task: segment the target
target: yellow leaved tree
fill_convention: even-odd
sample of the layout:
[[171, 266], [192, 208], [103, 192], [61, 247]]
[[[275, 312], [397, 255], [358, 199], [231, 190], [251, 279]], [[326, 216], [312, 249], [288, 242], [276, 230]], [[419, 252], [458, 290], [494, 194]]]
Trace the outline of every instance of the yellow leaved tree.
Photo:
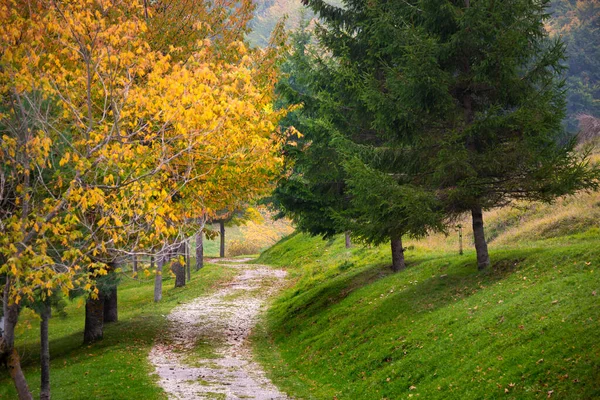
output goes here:
[[[148, 28], [168, 28], [174, 21], [165, 10], [156, 10], [141, 1], [97, 0], [5, 0], [0, 7], [0, 274], [3, 280], [4, 329], [0, 343], [0, 357], [7, 360], [20, 398], [31, 398], [13, 343], [20, 307], [42, 302], [45, 306], [56, 293], [72, 294], [75, 290], [91, 293], [86, 308], [91, 317], [98, 318], [102, 295], [101, 278], [114, 270], [114, 262], [133, 247], [150, 252], [197, 230], [203, 217], [243, 198], [251, 198], [266, 190], [280, 163], [275, 127], [282, 114], [271, 107], [277, 52], [274, 46], [263, 51], [248, 50], [237, 32], [227, 35], [221, 14], [206, 3], [189, 31], [189, 41], [169, 43]], [[246, 27], [251, 2], [223, 2], [220, 12], [235, 6], [238, 11], [230, 14], [232, 21]], [[47, 347], [42, 353], [42, 393], [49, 393], [48, 381], [44, 382], [44, 362], [48, 358]], [[186, 7], [203, 2], [172, 2]]]

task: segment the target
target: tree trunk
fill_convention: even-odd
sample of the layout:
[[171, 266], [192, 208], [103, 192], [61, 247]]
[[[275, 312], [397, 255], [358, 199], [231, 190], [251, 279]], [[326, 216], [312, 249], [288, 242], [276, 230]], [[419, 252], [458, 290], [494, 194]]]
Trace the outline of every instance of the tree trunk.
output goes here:
[[40, 330], [41, 354], [40, 356], [41, 360], [41, 381], [40, 400], [50, 400], [50, 363], [49, 340], [49, 320], [51, 316], [51, 307], [49, 303], [44, 303], [41, 315]]
[[224, 220], [219, 222], [220, 226], [220, 258], [224, 258], [225, 256], [225, 224]]
[[351, 232], [347, 231], [345, 233], [345, 245], [346, 249], [352, 248], [351, 247], [351, 240], [350, 233]]
[[186, 270], [186, 277], [188, 282], [191, 281], [191, 268], [190, 255], [189, 242], [187, 241], [185, 242], [184, 243], [185, 254]]
[[391, 238], [392, 265], [392, 270], [395, 272], [405, 269], [404, 250], [402, 246], [402, 242], [401, 237]]
[[157, 266], [155, 278], [154, 296], [154, 300], [155, 302], [159, 302], [162, 298], [162, 276], [164, 261], [164, 256], [160, 255], [159, 255], [157, 259]]
[[13, 348], [8, 358], [7, 363], [11, 378], [13, 379], [17, 392], [19, 400], [32, 400], [33, 398], [29, 390], [28, 385], [20, 365], [20, 360], [17, 351]]
[[[171, 265], [172, 272], [175, 274], [175, 288], [185, 286], [186, 282], [185, 275], [185, 265], [181, 263], [181, 259], [178, 255], [175, 260]], [[181, 250], [181, 245], [180, 248]]]
[[137, 274], [138, 270], [138, 259], [136, 254], [133, 254], [132, 257], [132, 272], [135, 274]]
[[118, 305], [117, 286], [115, 285], [106, 291], [104, 298], [104, 302], [103, 319], [105, 323], [116, 322], [118, 321]]
[[481, 207], [475, 207], [471, 210], [472, 212], [472, 219], [474, 239], [477, 256], [477, 262], [479, 270], [484, 270], [490, 265], [490, 261], [488, 251], [487, 244], [484, 233], [484, 225], [482, 211]]
[[204, 266], [203, 261], [203, 232], [202, 230], [196, 234], [196, 271], [200, 270]]
[[97, 299], [93, 299], [90, 295], [86, 301], [85, 316], [84, 339], [84, 344], [92, 343], [103, 338], [104, 305], [105, 300], [103, 292], [99, 290]]
[[0, 338], [0, 360], [5, 361], [12, 379], [15, 385], [19, 400], [32, 400], [32, 396], [20, 365], [20, 360], [17, 352], [14, 346], [14, 334], [20, 309], [18, 304], [10, 304], [10, 297], [9, 295], [12, 285], [10, 277], [7, 277], [3, 298], [4, 324], [2, 335]]

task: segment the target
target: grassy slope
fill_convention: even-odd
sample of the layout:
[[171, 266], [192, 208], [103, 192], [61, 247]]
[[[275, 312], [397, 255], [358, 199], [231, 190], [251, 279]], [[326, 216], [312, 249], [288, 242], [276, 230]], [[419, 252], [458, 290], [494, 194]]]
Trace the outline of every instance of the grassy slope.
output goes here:
[[519, 248], [491, 245], [494, 270], [480, 274], [474, 267], [474, 253], [469, 248], [463, 257], [441, 245], [441, 238], [406, 243], [409, 269], [392, 275], [387, 267], [390, 257], [388, 247], [368, 249], [356, 246], [348, 252], [341, 238], [328, 242], [296, 233], [262, 254], [258, 262], [287, 267], [295, 283], [272, 304], [265, 325], [256, 333], [258, 354], [274, 381], [299, 398], [331, 399], [470, 398], [548, 398], [600, 398], [600, 296], [600, 232], [593, 229], [581, 234], [520, 244]]
[[[192, 275], [192, 280], [185, 288], [173, 289], [173, 279], [166, 278], [164, 284], [163, 301], [157, 304], [153, 303], [153, 280], [136, 281], [125, 277], [119, 287], [119, 322], [105, 325], [104, 340], [89, 346], [82, 346], [84, 318], [84, 309], [81, 298], [67, 305], [67, 318], [55, 317], [50, 320], [51, 382], [53, 399], [71, 399], [75, 400], [87, 398], [100, 399], [167, 399], [155, 382], [155, 378], [150, 375], [154, 369], [149, 365], [147, 356], [156, 336], [166, 328], [165, 315], [178, 304], [206, 293], [219, 283], [231, 279], [234, 273], [231, 269], [217, 265], [207, 265], [204, 269]], [[24, 310], [18, 326], [17, 346], [23, 360], [26, 376], [35, 397], [39, 397], [39, 319], [28, 310]], [[0, 399], [15, 399], [16, 394], [6, 369], [2, 369], [0, 380]]]

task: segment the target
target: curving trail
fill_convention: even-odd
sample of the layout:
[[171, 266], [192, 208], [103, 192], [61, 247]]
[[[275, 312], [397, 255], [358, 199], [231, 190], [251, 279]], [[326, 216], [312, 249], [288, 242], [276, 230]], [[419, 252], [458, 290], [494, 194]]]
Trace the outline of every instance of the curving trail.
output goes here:
[[164, 340], [156, 343], [149, 355], [159, 377], [159, 383], [171, 399], [242, 399], [281, 400], [289, 398], [271, 383], [260, 366], [252, 358], [252, 352], [247, 339], [257, 321], [257, 317], [266, 299], [280, 288], [285, 275], [285, 271], [257, 265], [238, 263], [246, 260], [229, 260], [228, 266], [239, 270], [238, 275], [228, 284], [210, 295], [199, 297], [190, 302], [177, 307], [168, 315], [169, 329], [163, 336]]

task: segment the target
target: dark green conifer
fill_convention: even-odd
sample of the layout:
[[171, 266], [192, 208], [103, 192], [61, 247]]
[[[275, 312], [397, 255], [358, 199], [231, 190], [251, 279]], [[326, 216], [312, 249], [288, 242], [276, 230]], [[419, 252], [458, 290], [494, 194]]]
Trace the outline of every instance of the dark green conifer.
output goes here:
[[[597, 185], [597, 172], [588, 168], [586, 159], [573, 152], [574, 141], [561, 144], [565, 97], [561, 76], [564, 62], [564, 47], [560, 40], [550, 40], [544, 24], [548, 17], [548, 0], [410, 0], [396, 1], [374, 0], [346, 0], [344, 8], [332, 7], [322, 0], [305, 0], [324, 22], [319, 31], [319, 38], [332, 55], [347, 86], [355, 91], [349, 102], [361, 104], [351, 110], [368, 123], [371, 130], [355, 137], [340, 129], [350, 140], [377, 149], [378, 158], [370, 167], [424, 193], [434, 193], [443, 206], [447, 219], [468, 212], [472, 215], [478, 265], [481, 270], [490, 264], [484, 233], [483, 211], [519, 200], [551, 201], [557, 197]], [[373, 202], [373, 207], [385, 215], [384, 203]]]

